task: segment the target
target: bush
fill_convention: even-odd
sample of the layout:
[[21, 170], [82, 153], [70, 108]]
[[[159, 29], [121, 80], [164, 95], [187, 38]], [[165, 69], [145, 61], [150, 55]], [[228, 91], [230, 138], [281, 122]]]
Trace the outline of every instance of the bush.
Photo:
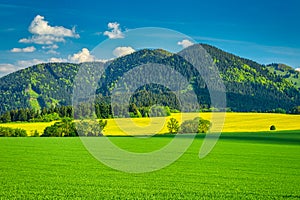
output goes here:
[[155, 105], [151, 107], [149, 112], [149, 116], [152, 117], [162, 117], [169, 116], [171, 115], [170, 108], [168, 107], [161, 106]]
[[7, 127], [0, 127], [0, 136], [3, 137], [26, 137], [27, 135], [27, 134], [26, 130], [18, 128], [15, 129]]
[[172, 118], [168, 121], [167, 126], [167, 127], [169, 131], [169, 133], [177, 133], [180, 127], [179, 122], [174, 118]]
[[30, 135], [33, 137], [39, 137], [39, 133], [36, 129], [33, 133], [33, 134]]
[[207, 133], [209, 130], [211, 126], [211, 122], [208, 120], [203, 119], [199, 117], [197, 117], [192, 120], [187, 120], [185, 121], [181, 124], [179, 132], [182, 133]]
[[76, 128], [74, 122], [69, 118], [63, 118], [61, 122], [57, 122], [54, 124], [50, 126], [45, 128], [44, 133], [40, 136], [45, 137], [71, 137], [78, 136]]
[[271, 125], [270, 128], [271, 132], [273, 130], [277, 130], [276, 129], [275, 125]]
[[295, 106], [297, 107], [293, 107], [291, 111], [292, 114], [300, 114], [300, 106]]
[[76, 123], [76, 125], [78, 132], [80, 135], [81, 136], [102, 136], [103, 134], [104, 128], [105, 128], [107, 124], [107, 120], [104, 120], [100, 119], [99, 122], [94, 121], [90, 120], [81, 120], [81, 121]]

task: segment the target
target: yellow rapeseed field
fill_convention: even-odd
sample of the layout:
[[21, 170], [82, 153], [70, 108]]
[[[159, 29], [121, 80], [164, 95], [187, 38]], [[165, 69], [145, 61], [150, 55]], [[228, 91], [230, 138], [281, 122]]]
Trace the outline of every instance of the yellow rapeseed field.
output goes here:
[[[223, 127], [218, 123], [219, 131], [222, 127], [222, 132], [250, 132], [269, 131], [271, 125], [275, 125], [276, 130], [300, 130], [300, 115], [273, 114], [269, 113], [199, 113], [184, 113], [186, 114], [176, 113], [169, 117], [147, 118], [116, 119], [108, 119], [108, 124], [104, 132], [105, 135], [146, 135], [168, 133], [167, 124], [168, 120], [172, 117], [176, 118], [180, 123], [185, 120], [192, 119], [198, 116], [211, 121], [215, 127], [217, 123], [224, 121]], [[14, 123], [0, 124], [0, 126], [25, 129], [30, 136], [36, 129], [41, 134], [46, 127], [56, 123], [54, 122], [41, 122], [37, 123]]]
[[219, 126], [218, 130], [222, 129], [223, 132], [250, 132], [269, 131], [271, 125], [275, 125], [276, 130], [300, 130], [300, 115], [273, 114], [271, 113], [207, 113], [188, 113], [184, 114], [178, 113], [176, 114], [172, 114], [172, 116], [165, 118], [164, 117], [158, 118], [149, 119], [145, 118], [121, 119], [108, 119], [108, 125], [105, 130], [104, 135], [130, 135], [143, 134], [164, 133], [168, 133], [167, 125], [167, 121], [172, 117], [176, 118], [180, 123], [185, 120], [192, 119], [198, 116], [216, 123], [221, 123], [224, 116], [224, 122], [223, 128]]
[[24, 122], [20, 122], [18, 123], [10, 123], [0, 124], [0, 126], [14, 128], [19, 128], [23, 129], [27, 131], [27, 135], [32, 136], [30, 135], [34, 135], [33, 134], [36, 129], [39, 133], [41, 135], [46, 127], [49, 126], [50, 126], [56, 122], [38, 122], [34, 123]]

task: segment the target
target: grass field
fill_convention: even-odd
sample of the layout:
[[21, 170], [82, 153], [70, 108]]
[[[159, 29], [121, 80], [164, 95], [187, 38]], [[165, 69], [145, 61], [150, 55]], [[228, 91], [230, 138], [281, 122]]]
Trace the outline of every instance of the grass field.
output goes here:
[[[290, 131], [282, 132], [278, 131], [271, 134], [267, 132], [253, 133], [224, 133], [211, 153], [203, 159], [198, 158], [199, 149], [203, 140], [203, 136], [198, 136], [184, 155], [172, 165], [155, 172], [139, 174], [128, 174], [114, 170], [102, 164], [92, 157], [84, 147], [79, 138], [0, 138], [0, 182], [1, 186], [0, 199], [142, 199], [206, 199], [210, 198], [221, 199], [282, 199], [286, 198], [295, 199], [300, 199], [300, 131]], [[109, 139], [124, 149], [139, 152], [145, 152], [161, 147], [173, 138], [165, 136], [147, 138], [125, 137], [113, 137]]]
[[[265, 113], [226, 113], [225, 123], [223, 128], [223, 132], [251, 132], [268, 131], [271, 125], [275, 125], [277, 130], [300, 130], [300, 115], [271, 114]], [[104, 134], [109, 135], [126, 135], [130, 134], [134, 135], [139, 134], [166, 133], [168, 132], [167, 125], [166, 123], [170, 117], [166, 118], [151, 118], [153, 119], [145, 118], [119, 119], [109, 119], [108, 124], [105, 130]], [[55, 122], [49, 123], [14, 123], [0, 124], [0, 126], [4, 126], [8, 127], [25, 129], [29, 135], [36, 130], [41, 134], [46, 127], [51, 125]], [[172, 117], [176, 118], [180, 122], [184, 119], [192, 119], [198, 115], [194, 113], [188, 113], [181, 117], [181, 114], [172, 114], [171, 118]], [[199, 115], [203, 118], [210, 120], [211, 118], [211, 113], [202, 113]], [[224, 113], [216, 113], [216, 115], [224, 115]]]

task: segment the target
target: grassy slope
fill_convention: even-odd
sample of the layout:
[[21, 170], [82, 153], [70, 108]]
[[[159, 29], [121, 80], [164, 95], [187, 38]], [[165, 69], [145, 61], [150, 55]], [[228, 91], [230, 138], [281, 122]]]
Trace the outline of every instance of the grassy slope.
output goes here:
[[[291, 75], [286, 79], [292, 82], [297, 88], [300, 88], [300, 78], [296, 78], [295, 75], [296, 74], [293, 74]], [[283, 72], [279, 70], [276, 70], [276, 73], [279, 75], [284, 76], [288, 74], [288, 72], [286, 71]], [[275, 71], [274, 67], [266, 67], [272, 72], [274, 72]]]
[[[300, 126], [299, 123], [300, 119], [300, 115], [269, 114], [263, 113], [226, 113], [226, 117], [223, 132], [247, 132], [268, 131], [271, 125], [275, 125], [278, 130], [300, 130]], [[154, 132], [165, 133], [169, 132], [166, 126], [169, 118], [154, 118], [151, 123], [151, 119], [147, 118], [137, 119], [139, 118], [131, 119], [108, 119], [108, 125], [105, 129], [105, 134], [110, 135], [117, 135], [140, 134], [153, 134]], [[16, 123], [0, 124], [0, 126], [3, 126], [15, 128], [22, 128], [26, 130], [28, 134], [36, 130], [41, 134], [46, 127], [51, 125], [55, 122], [50, 123]], [[180, 121], [190, 119], [192, 119], [198, 115], [194, 113], [189, 113], [181, 117], [181, 114], [175, 114], [171, 115]], [[211, 113], [201, 113], [200, 116], [207, 119], [211, 120]], [[217, 116], [224, 114], [216, 113]]]
[[[0, 151], [3, 152], [0, 157], [0, 183], [2, 187], [0, 191], [0, 197], [6, 199], [18, 198], [23, 199], [71, 199], [78, 198], [89, 199], [136, 198], [145, 199], [149, 198], [166, 199], [177, 199], [181, 198], [188, 199], [213, 198], [244, 199], [279, 199], [288, 197], [296, 199], [300, 197], [299, 171], [300, 163], [300, 131], [293, 132], [277, 132], [271, 135], [267, 133], [248, 134], [244, 133], [234, 135], [230, 134], [224, 134], [210, 154], [202, 160], [198, 160], [198, 152], [202, 142], [202, 137], [197, 138], [189, 149], [178, 161], [163, 169], [155, 172], [143, 174], [128, 174], [113, 170], [97, 161], [87, 152], [78, 138], [0, 138]], [[118, 137], [109, 139], [123, 148], [140, 152], [146, 152], [170, 141], [171, 137], [155, 137], [144, 139]]]

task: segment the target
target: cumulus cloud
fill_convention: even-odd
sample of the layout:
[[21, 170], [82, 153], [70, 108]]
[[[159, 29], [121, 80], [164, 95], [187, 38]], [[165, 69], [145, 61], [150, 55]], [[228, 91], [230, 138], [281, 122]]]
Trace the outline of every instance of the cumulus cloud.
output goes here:
[[10, 50], [11, 52], [16, 53], [22, 53], [20, 52], [27, 53], [36, 51], [36, 48], [33, 46], [29, 46], [31, 47], [21, 48], [14, 48]]
[[112, 23], [108, 23], [108, 28], [112, 31], [106, 31], [103, 33], [104, 35], [109, 37], [111, 39], [124, 38], [124, 35], [119, 27], [120, 25], [119, 23], [115, 22], [110, 22]]
[[72, 62], [78, 63], [87, 62], [91, 62], [95, 61], [95, 57], [94, 56], [90, 54], [90, 52], [87, 48], [83, 48], [82, 50], [77, 53], [73, 54], [73, 56], [69, 56], [69, 60]]
[[43, 16], [37, 15], [31, 23], [29, 30], [32, 34], [41, 35], [51, 35], [59, 37], [73, 37], [78, 38], [79, 36], [79, 35], [75, 33], [75, 29], [73, 28], [72, 30], [65, 28], [61, 26], [52, 26], [48, 25], [48, 21], [45, 21]]
[[76, 33], [75, 28], [69, 29], [66, 28], [62, 26], [50, 26], [43, 16], [37, 15], [31, 23], [29, 27], [28, 31], [34, 35], [28, 38], [23, 38], [18, 41], [21, 43], [33, 43], [43, 45], [51, 45], [55, 43], [61, 42], [65, 42], [65, 38], [67, 37], [74, 38], [80, 38], [79, 34]]
[[300, 68], [296, 68], [295, 70], [300, 72]]
[[193, 45], [194, 43], [189, 40], [185, 39], [183, 40], [178, 42], [177, 44], [183, 46], [181, 47], [186, 48]]
[[118, 47], [113, 50], [113, 55], [116, 55], [114, 56], [119, 57], [127, 55], [132, 53], [136, 51], [131, 47], [129, 46], [126, 47]]
[[0, 77], [3, 76], [4, 76], [15, 71], [19, 69], [20, 68], [16, 66], [11, 64], [3, 63], [4, 64], [0, 64]]

